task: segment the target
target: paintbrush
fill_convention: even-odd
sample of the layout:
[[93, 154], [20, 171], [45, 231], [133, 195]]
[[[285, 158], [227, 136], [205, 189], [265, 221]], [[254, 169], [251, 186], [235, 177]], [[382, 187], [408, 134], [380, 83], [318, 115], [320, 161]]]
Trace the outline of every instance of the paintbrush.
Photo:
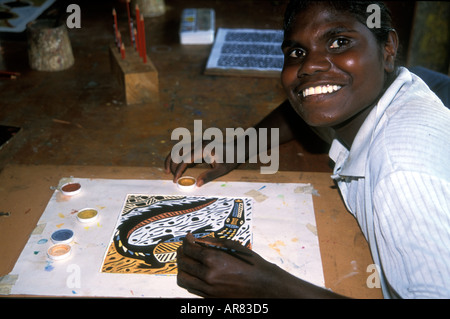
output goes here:
[[231, 248], [220, 246], [214, 245], [212, 244], [199, 241], [197, 241], [197, 240], [193, 242], [203, 247], [215, 249], [220, 250], [229, 254], [232, 256], [245, 262], [248, 264], [253, 265], [253, 263], [240, 255], [248, 256], [251, 257], [252, 255], [251, 253], [238, 250]]

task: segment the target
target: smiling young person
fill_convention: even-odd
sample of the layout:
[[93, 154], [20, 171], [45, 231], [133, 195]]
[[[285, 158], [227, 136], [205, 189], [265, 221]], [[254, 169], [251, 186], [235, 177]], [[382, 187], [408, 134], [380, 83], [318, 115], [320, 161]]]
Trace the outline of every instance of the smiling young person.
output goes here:
[[[391, 81], [397, 49], [397, 34], [390, 28], [385, 28], [385, 35], [380, 42], [366, 25], [360, 22], [352, 12], [339, 10], [339, 4], [344, 7], [340, 1], [324, 10], [324, 4], [308, 5], [308, 16], [294, 13], [302, 9], [294, 0], [287, 10], [284, 41], [282, 47], [285, 57], [285, 61], [281, 79], [292, 106], [307, 124], [314, 127], [332, 127], [339, 132], [347, 146], [351, 145], [354, 136], [367, 115]], [[365, 11], [368, 3], [361, 3], [357, 8]]]
[[[379, 266], [384, 296], [410, 298], [450, 298], [450, 170], [450, 112], [422, 80], [404, 68], [395, 65], [398, 41], [396, 32], [391, 28], [390, 15], [383, 3], [362, 1], [291, 1], [286, 10], [284, 30], [285, 34], [282, 47], [285, 57], [281, 80], [288, 97], [286, 101], [259, 123], [256, 127], [280, 127], [280, 144], [293, 137], [293, 130], [301, 126], [309, 126], [332, 145], [329, 154], [335, 163], [333, 177], [336, 181], [348, 210], [355, 216], [369, 244], [375, 263]], [[201, 296], [230, 297], [330, 298], [339, 296], [327, 290], [317, 287], [291, 275], [252, 252], [252, 266], [227, 254], [196, 245], [189, 234], [178, 252], [178, 284]], [[376, 3], [381, 8], [381, 28], [367, 27], [367, 4]], [[219, 164], [210, 170], [206, 182], [224, 173]], [[235, 242], [223, 241], [223, 245], [238, 249], [245, 249]]]

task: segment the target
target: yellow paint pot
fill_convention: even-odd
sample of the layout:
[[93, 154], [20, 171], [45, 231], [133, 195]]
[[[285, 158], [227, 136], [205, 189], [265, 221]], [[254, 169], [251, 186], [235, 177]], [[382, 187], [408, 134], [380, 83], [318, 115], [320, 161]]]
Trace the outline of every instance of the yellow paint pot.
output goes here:
[[177, 184], [178, 188], [184, 191], [191, 190], [195, 188], [196, 186], [196, 179], [193, 177], [187, 176], [183, 176], [177, 180]]
[[92, 222], [96, 220], [98, 216], [98, 212], [96, 209], [90, 208], [86, 208], [81, 210], [77, 213], [77, 218], [79, 222], [84, 223], [88, 223]]

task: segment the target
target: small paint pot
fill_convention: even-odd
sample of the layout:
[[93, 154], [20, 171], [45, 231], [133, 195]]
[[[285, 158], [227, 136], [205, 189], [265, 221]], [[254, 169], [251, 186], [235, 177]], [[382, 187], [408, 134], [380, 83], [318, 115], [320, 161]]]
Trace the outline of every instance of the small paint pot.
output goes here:
[[54, 260], [61, 260], [66, 258], [70, 256], [72, 250], [70, 245], [66, 244], [56, 244], [48, 248], [47, 253], [48, 257]]
[[68, 196], [72, 196], [78, 194], [81, 190], [81, 184], [77, 183], [70, 182], [63, 185], [60, 189], [60, 190], [64, 195]]
[[178, 188], [184, 191], [188, 191], [194, 189], [196, 186], [196, 179], [193, 177], [187, 176], [183, 176], [177, 180], [177, 184]]
[[84, 223], [88, 223], [92, 222], [96, 220], [98, 216], [98, 211], [92, 208], [87, 208], [80, 210], [77, 214], [77, 218], [79, 222]]
[[61, 229], [56, 231], [51, 235], [51, 237], [52, 241], [56, 244], [67, 244], [73, 241], [74, 233], [72, 230], [68, 229]]

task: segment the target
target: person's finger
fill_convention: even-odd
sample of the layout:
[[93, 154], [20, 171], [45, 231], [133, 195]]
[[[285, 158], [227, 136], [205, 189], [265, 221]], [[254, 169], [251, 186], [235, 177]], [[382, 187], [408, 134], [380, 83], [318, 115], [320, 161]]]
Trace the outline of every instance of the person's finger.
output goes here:
[[182, 246], [183, 259], [182, 262], [184, 267], [186, 267], [186, 271], [197, 277], [205, 279], [205, 277], [208, 272], [208, 267], [215, 264], [218, 258], [227, 258], [226, 253], [222, 251], [202, 246], [196, 243], [200, 241], [207, 243], [219, 243], [220, 240], [206, 240], [196, 239], [189, 233], [186, 237]]
[[186, 253], [185, 254], [186, 250], [184, 246], [183, 248], [179, 248], [177, 252], [177, 265], [179, 272], [182, 272], [196, 278], [201, 278], [204, 276], [205, 270], [206, 270], [204, 265], [196, 259]]
[[185, 168], [181, 167], [181, 168], [178, 166], [185, 164], [184, 162], [178, 163], [174, 162], [172, 159], [171, 154], [169, 154], [166, 158], [164, 164], [165, 172], [167, 173], [171, 173], [174, 175], [176, 174], [177, 170], [178, 169], [184, 170], [183, 169]]
[[177, 266], [178, 270], [177, 277], [177, 282], [178, 286], [186, 289], [190, 292], [199, 296], [206, 297], [207, 295], [205, 291], [208, 285], [199, 277], [201, 274], [199, 269], [205, 269], [203, 265], [197, 261], [184, 254], [184, 250], [183, 246], [178, 247], [177, 254]]
[[[228, 253], [235, 258], [239, 259], [246, 262], [251, 265], [257, 260], [253, 259], [259, 255], [254, 252], [250, 249], [243, 245], [239, 242], [235, 240], [226, 239], [220, 238], [206, 238], [202, 239], [196, 239], [196, 243], [203, 243], [207, 245], [212, 245], [227, 248], [234, 250]], [[208, 261], [206, 260], [202, 262], [208, 265]], [[217, 253], [223, 253], [222, 251], [218, 250]]]
[[182, 267], [186, 267], [186, 271], [197, 276], [197, 277], [202, 275], [202, 271], [204, 271], [202, 267], [202, 262], [204, 258], [204, 251], [202, 247], [195, 244], [196, 238], [189, 232], [183, 240], [183, 245], [179, 247], [180, 258], [181, 264], [182, 262]]
[[230, 171], [226, 166], [222, 165], [218, 165], [214, 167], [213, 168], [203, 172], [198, 176], [197, 181], [197, 186], [199, 187], [222, 176], [226, 174]]
[[202, 289], [202, 287], [206, 285], [203, 281], [187, 273], [182, 270], [178, 270], [177, 281], [177, 285], [185, 289], [189, 292], [198, 295], [202, 297], [208, 297], [208, 296]]
[[170, 153], [169, 153], [166, 158], [164, 164], [165, 171], [168, 175], [169, 174], [172, 172], [171, 169], [172, 158]]
[[188, 167], [188, 164], [183, 162], [179, 164], [178, 164], [175, 169], [173, 173], [174, 175], [173, 181], [175, 182], [181, 177]]
[[195, 237], [191, 234], [193, 233], [188, 232], [190, 233], [187, 233], [187, 234], [184, 241], [188, 241], [186, 242], [191, 243], [193, 244], [195, 241]]

